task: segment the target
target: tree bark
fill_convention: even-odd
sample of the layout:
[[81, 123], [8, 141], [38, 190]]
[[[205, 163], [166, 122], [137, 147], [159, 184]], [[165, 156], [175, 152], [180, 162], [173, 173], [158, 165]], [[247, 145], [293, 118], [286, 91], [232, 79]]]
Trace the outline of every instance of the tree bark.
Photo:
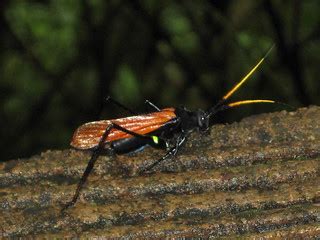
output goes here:
[[136, 238], [193, 237], [222, 237], [227, 239], [239, 237], [258, 238], [264, 237], [297, 238], [313, 238], [320, 237], [320, 107], [313, 106], [292, 112], [284, 111], [248, 117], [237, 123], [226, 125], [214, 125], [208, 134], [194, 133], [174, 158], [163, 162], [147, 174], [138, 175], [138, 171], [163, 155], [163, 151], [149, 148], [142, 152], [130, 155], [112, 156], [100, 156], [75, 206], [61, 214], [62, 205], [71, 199], [81, 176], [90, 157], [90, 153], [74, 150], [50, 150], [27, 159], [17, 159], [0, 164], [0, 237], [32, 236], [43, 237], [47, 236], [64, 237], [95, 237], [118, 238], [123, 237]]

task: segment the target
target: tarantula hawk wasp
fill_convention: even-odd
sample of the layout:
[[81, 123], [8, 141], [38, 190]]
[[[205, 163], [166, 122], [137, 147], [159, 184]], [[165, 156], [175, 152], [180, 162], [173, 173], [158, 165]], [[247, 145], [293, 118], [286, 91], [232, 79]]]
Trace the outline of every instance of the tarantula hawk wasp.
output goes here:
[[254, 67], [234, 86], [223, 96], [221, 100], [212, 107], [205, 111], [200, 109], [196, 111], [191, 111], [184, 107], [180, 107], [174, 108], [172, 107], [161, 109], [150, 102], [146, 101], [155, 111], [150, 113], [137, 115], [136, 113], [125, 106], [109, 97], [108, 100], [129, 111], [133, 116], [122, 118], [107, 120], [103, 120], [86, 123], [78, 128], [74, 134], [71, 142], [71, 146], [77, 149], [86, 150], [92, 150], [92, 155], [84, 172], [79, 182], [75, 193], [71, 201], [66, 204], [64, 210], [75, 204], [79, 196], [81, 190], [94, 166], [95, 163], [102, 151], [106, 148], [117, 154], [129, 153], [148, 145], [153, 147], [167, 149], [167, 153], [162, 157], [140, 171], [140, 173], [147, 171], [166, 159], [176, 154], [183, 143], [187, 140], [188, 136], [192, 131], [197, 130], [204, 132], [208, 130], [210, 126], [210, 121], [215, 114], [226, 109], [248, 104], [263, 103], [277, 103], [276, 101], [265, 99], [244, 100], [228, 103], [229, 98], [241, 87], [263, 62], [272, 49], [273, 45]]

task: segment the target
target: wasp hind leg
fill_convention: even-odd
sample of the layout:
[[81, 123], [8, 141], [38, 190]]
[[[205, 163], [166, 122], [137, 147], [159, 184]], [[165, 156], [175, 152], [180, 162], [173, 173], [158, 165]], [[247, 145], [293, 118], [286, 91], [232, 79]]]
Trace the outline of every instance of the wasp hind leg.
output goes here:
[[93, 168], [96, 161], [103, 150], [105, 145], [105, 142], [110, 132], [114, 127], [113, 124], [110, 124], [106, 129], [104, 133], [100, 139], [98, 144], [96, 148], [93, 151], [91, 157], [83, 174], [77, 186], [77, 188], [73, 197], [71, 201], [64, 205], [63, 209], [62, 207], [62, 212], [64, 211], [75, 204], [76, 203], [78, 198], [79, 198], [80, 192], [82, 189], [89, 175]]
[[114, 123], [111, 123], [105, 130], [97, 146], [93, 151], [91, 157], [83, 174], [77, 186], [76, 192], [75, 193], [71, 201], [66, 204], [65, 205], [62, 209], [62, 213], [64, 211], [75, 204], [86, 181], [94, 166], [94, 165], [98, 158], [105, 149], [105, 143], [108, 136], [112, 129], [116, 129], [123, 132], [127, 133], [135, 137], [142, 139], [147, 139], [156, 143], [157, 140], [160, 140], [155, 136], [151, 136], [141, 135], [126, 129]]

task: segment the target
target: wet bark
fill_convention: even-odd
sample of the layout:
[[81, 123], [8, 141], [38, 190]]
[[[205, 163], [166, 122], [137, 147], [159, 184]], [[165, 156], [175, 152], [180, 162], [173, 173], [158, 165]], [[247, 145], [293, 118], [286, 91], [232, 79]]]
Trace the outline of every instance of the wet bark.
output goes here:
[[131, 156], [101, 156], [98, 161], [76, 205], [61, 215], [61, 206], [71, 199], [79, 179], [90, 157], [90, 153], [73, 150], [50, 150], [27, 159], [18, 159], [0, 164], [0, 236], [63, 236], [156, 238], [171, 237], [222, 237], [227, 239], [240, 236], [257, 238], [264, 237], [308, 238], [320, 237], [320, 107], [313, 106], [292, 112], [285, 111], [248, 117], [237, 123], [226, 125], [214, 125], [209, 134], [194, 133], [175, 158], [164, 161], [148, 174], [138, 175], [139, 170], [164, 154], [161, 150], [149, 149]]

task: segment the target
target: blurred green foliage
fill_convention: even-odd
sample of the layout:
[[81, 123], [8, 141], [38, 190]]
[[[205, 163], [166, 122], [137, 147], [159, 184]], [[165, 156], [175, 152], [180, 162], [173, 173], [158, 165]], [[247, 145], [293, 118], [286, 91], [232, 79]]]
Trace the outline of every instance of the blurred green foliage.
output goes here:
[[[105, 104], [104, 100], [106, 96], [110, 95], [132, 108], [142, 112], [148, 111], [143, 99], [148, 99], [161, 107], [184, 105], [192, 109], [200, 108], [205, 109], [212, 105], [255, 64], [268, 48], [275, 42], [276, 47], [263, 66], [235, 95], [233, 99], [246, 99], [263, 98], [279, 100], [297, 107], [320, 103], [319, 82], [317, 78], [319, 74], [320, 5], [317, 0], [302, 1], [250, 0], [228, 1], [199, 1], [111, 0], [77, 1], [73, 0], [31, 1], [5, 0], [0, 3], [0, 48], [0, 86], [1, 160], [32, 155], [46, 149], [67, 148], [74, 129], [84, 122], [105, 118], [114, 118], [128, 114], [114, 106]], [[230, 111], [217, 117], [217, 122], [238, 120], [242, 117], [256, 113], [279, 110], [279, 106], [251, 105]]]

